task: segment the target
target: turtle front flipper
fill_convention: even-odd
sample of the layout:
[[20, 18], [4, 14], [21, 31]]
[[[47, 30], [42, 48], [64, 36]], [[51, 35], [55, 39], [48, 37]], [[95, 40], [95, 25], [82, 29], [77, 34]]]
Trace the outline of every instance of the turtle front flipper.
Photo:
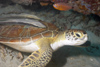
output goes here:
[[23, 61], [21, 65], [18, 66], [21, 67], [45, 67], [49, 61], [50, 61], [52, 56], [52, 52], [53, 52], [51, 48], [48, 49], [44, 51], [40, 49], [41, 50], [35, 51], [27, 58]]

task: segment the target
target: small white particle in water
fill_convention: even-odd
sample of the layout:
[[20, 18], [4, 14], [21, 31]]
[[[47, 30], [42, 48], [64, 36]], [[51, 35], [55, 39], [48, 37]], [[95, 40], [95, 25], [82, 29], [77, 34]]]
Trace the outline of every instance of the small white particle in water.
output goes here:
[[90, 61], [93, 61], [92, 57], [91, 59], [90, 57]]
[[74, 58], [69, 58], [72, 60], [74, 60]]

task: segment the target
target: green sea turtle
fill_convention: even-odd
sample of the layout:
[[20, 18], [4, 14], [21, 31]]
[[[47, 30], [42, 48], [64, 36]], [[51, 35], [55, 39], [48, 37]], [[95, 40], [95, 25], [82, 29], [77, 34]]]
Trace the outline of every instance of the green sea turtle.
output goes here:
[[88, 38], [86, 32], [82, 30], [74, 29], [67, 30], [63, 31], [59, 31], [59, 29], [54, 25], [53, 24], [44, 22], [45, 21], [38, 20], [31, 18], [28, 16], [27, 17], [23, 16], [25, 18], [21, 18], [23, 17], [21, 16], [20, 15], [18, 19], [18, 15], [17, 17], [3, 18], [0, 19], [0, 43], [4, 44], [13, 48], [20, 51], [24, 52], [28, 52], [33, 53], [27, 57], [29, 58], [27, 58], [17, 67], [45, 67], [48, 63], [50, 60], [52, 56], [52, 53], [59, 48], [65, 45], [69, 45], [74, 46], [80, 45], [86, 42]]

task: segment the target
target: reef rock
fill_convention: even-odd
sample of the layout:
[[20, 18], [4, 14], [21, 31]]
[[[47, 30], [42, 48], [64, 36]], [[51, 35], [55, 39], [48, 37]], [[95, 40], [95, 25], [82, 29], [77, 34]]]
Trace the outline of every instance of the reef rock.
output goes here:
[[21, 4], [27, 5], [38, 2], [42, 3], [40, 2], [44, 2], [48, 3], [46, 2], [51, 3], [49, 2], [54, 3], [62, 3], [71, 4], [69, 5], [73, 7], [73, 10], [77, 11], [84, 14], [91, 14], [92, 13], [100, 16], [100, 0], [12, 0], [13, 2]]

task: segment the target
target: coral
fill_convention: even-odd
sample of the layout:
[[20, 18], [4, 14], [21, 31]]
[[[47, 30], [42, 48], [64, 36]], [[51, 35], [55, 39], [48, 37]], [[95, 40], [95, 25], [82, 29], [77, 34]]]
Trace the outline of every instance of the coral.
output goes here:
[[74, 1], [74, 3], [73, 8], [74, 6], [73, 10], [80, 12], [84, 14], [90, 14], [91, 13], [96, 14], [100, 16], [100, 0], [76, 0], [78, 1]]
[[11, 0], [16, 3], [28, 5], [33, 3], [40, 2], [48, 2], [49, 3], [51, 1], [53, 3], [58, 3], [62, 2], [70, 4], [72, 7], [73, 5], [73, 10], [80, 12], [84, 14], [92, 14], [90, 13], [96, 14], [100, 16], [100, 0], [15, 0]]
[[100, 16], [100, 0], [55, 0], [53, 1], [54, 3], [58, 2], [62, 2], [70, 4], [72, 7], [73, 5], [73, 10], [80, 12], [84, 14], [92, 14], [90, 13], [96, 14]]
[[72, 7], [73, 5], [73, 10], [80, 12], [84, 14], [92, 14], [90, 13], [96, 14], [100, 16], [100, 0], [51, 0], [55, 3], [58, 2], [62, 2], [70, 4]]

